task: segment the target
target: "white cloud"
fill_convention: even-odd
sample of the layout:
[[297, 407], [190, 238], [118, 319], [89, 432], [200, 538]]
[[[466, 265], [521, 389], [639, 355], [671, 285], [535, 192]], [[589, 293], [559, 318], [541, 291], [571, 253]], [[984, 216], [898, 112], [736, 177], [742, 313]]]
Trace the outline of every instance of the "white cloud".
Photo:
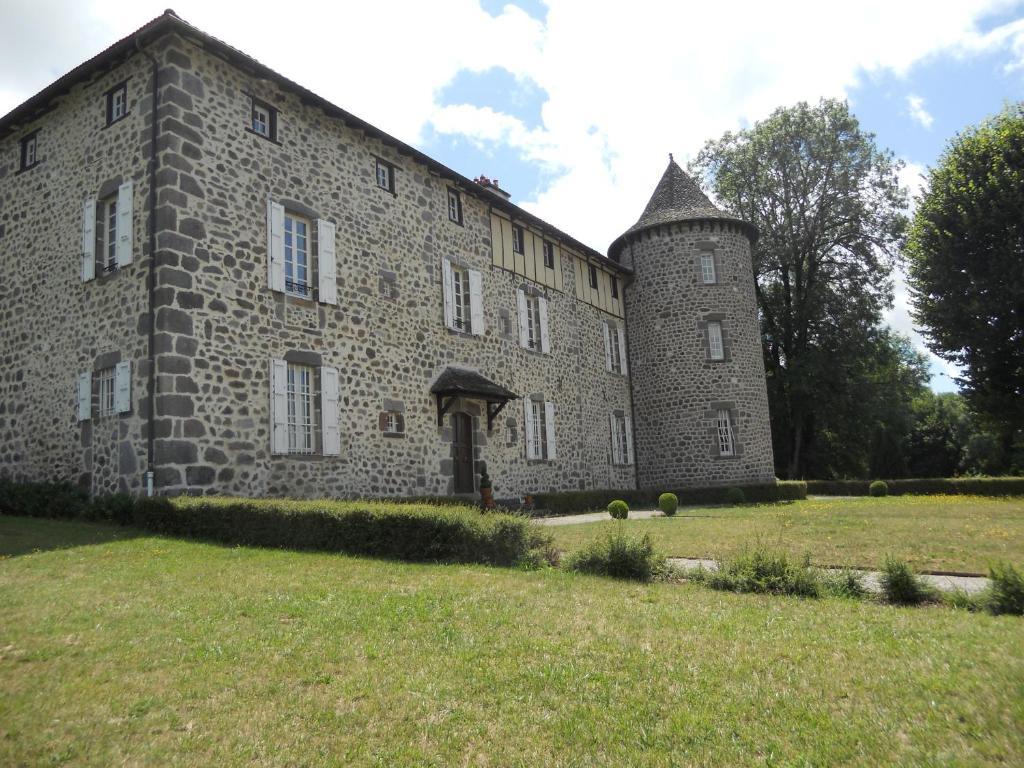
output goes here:
[[925, 105], [924, 98], [917, 95], [909, 95], [907, 98], [907, 104], [910, 116], [913, 119], [926, 129], [930, 129], [934, 121], [933, 116], [926, 110]]

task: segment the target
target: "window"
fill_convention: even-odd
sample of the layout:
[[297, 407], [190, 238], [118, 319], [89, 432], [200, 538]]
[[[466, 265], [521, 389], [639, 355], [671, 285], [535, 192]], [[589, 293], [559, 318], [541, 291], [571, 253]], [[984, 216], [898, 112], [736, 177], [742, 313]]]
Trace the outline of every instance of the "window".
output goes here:
[[117, 121], [123, 118], [127, 115], [127, 94], [126, 83], [120, 83], [106, 93], [106, 122], [108, 126]]
[[394, 166], [379, 158], [376, 158], [376, 182], [378, 187], [394, 194], [395, 194], [395, 170]]
[[724, 360], [724, 349], [721, 322], [709, 322], [707, 327], [708, 335], [709, 355], [711, 360]]
[[310, 225], [308, 221], [304, 219], [286, 212], [284, 219], [284, 253], [285, 287], [287, 293], [302, 297], [310, 297], [310, 254], [309, 239]]
[[313, 390], [314, 368], [305, 365], [287, 364], [287, 421], [288, 453], [309, 454], [314, 452]]
[[615, 299], [619, 298], [619, 291], [618, 278], [614, 276], [610, 278], [611, 290], [611, 298]]
[[522, 227], [517, 225], [513, 225], [512, 228], [513, 252], [517, 254], [524, 254], [524, 232]]
[[535, 350], [541, 350], [541, 326], [542, 322], [539, 297], [533, 296], [526, 296], [526, 308], [527, 348]]
[[100, 416], [105, 416], [115, 414], [115, 371], [114, 366], [100, 370], [97, 375], [99, 398], [98, 411]]
[[611, 370], [616, 373], [622, 373], [622, 355], [621, 342], [618, 329], [609, 325], [608, 330], [609, 355]]
[[380, 429], [384, 437], [397, 437], [404, 436], [405, 432], [404, 414], [397, 410], [381, 411], [379, 423]]
[[251, 104], [250, 126], [249, 127], [251, 132], [275, 142], [277, 141], [277, 110], [265, 103], [253, 98]]
[[548, 459], [547, 425], [545, 403], [539, 400], [529, 400], [529, 417], [532, 421], [528, 430], [530, 441], [528, 458], [543, 459]]
[[459, 192], [452, 189], [448, 189], [448, 212], [450, 221], [463, 225], [463, 212], [461, 198]]
[[394, 282], [383, 279], [380, 282], [380, 293], [381, 297], [390, 299], [394, 297]]
[[452, 295], [453, 325], [455, 329], [469, 331], [471, 319], [470, 293], [468, 271], [452, 267]]
[[506, 338], [512, 336], [512, 330], [511, 317], [507, 310], [501, 310], [499, 317], [499, 330], [501, 335]]
[[101, 269], [106, 272], [113, 272], [118, 266], [116, 249], [117, 239], [117, 209], [118, 199], [116, 195], [102, 200], [99, 204], [97, 227], [98, 231], [98, 262]]
[[704, 284], [713, 284], [717, 282], [715, 265], [714, 260], [714, 255], [711, 253], [704, 253], [700, 255], [700, 260], [702, 279]]
[[399, 432], [399, 414], [394, 411], [388, 411], [385, 416], [385, 431], [391, 433], [395, 433]]
[[612, 456], [614, 464], [632, 464], [631, 436], [628, 431], [630, 427], [628, 420], [624, 415], [617, 414], [613, 414], [611, 418], [612, 430]]
[[27, 170], [35, 166], [38, 162], [38, 158], [37, 131], [25, 137], [21, 141], [20, 166], [21, 171]]
[[734, 443], [729, 411], [724, 409], [717, 412], [717, 427], [719, 456], [734, 456]]
[[545, 241], [543, 244], [543, 255], [545, 268], [554, 269], [554, 247], [553, 243]]
[[592, 289], [598, 289], [598, 271], [595, 265], [589, 265], [589, 284]]

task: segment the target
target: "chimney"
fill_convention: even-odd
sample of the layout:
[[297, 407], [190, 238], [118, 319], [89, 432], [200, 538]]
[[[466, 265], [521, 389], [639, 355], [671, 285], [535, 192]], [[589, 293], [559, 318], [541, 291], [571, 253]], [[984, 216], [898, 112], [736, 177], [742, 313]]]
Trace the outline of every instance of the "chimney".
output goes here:
[[475, 182], [497, 196], [505, 200], [509, 200], [511, 196], [510, 193], [500, 188], [499, 181], [497, 178], [491, 179], [481, 174], [478, 178], [474, 179]]

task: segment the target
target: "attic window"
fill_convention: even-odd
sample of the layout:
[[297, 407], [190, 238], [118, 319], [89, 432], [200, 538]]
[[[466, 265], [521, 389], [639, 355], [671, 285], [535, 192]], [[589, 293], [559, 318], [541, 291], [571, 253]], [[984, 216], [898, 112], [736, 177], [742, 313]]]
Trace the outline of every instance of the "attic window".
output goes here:
[[517, 225], [512, 225], [512, 238], [513, 252], [517, 254], [524, 254], [524, 232], [522, 227]]
[[127, 113], [127, 93], [126, 82], [122, 82], [106, 92], [106, 123], [108, 126], [126, 117]]
[[545, 268], [552, 269], [554, 268], [554, 244], [548, 241], [544, 241], [543, 246], [543, 255]]
[[391, 164], [377, 157], [375, 173], [377, 186], [395, 195], [395, 167]]
[[448, 188], [448, 212], [450, 221], [454, 222], [458, 224], [463, 224], [463, 211], [461, 197], [458, 191]]
[[589, 284], [592, 289], [598, 289], [598, 273], [597, 269], [595, 265], [589, 265]]
[[20, 171], [26, 171], [39, 163], [37, 140], [38, 130], [20, 140]]
[[253, 98], [251, 106], [250, 131], [272, 141], [277, 141], [277, 110], [265, 103]]
[[615, 299], [619, 298], [619, 291], [618, 278], [613, 276], [610, 281], [611, 283], [611, 298]]

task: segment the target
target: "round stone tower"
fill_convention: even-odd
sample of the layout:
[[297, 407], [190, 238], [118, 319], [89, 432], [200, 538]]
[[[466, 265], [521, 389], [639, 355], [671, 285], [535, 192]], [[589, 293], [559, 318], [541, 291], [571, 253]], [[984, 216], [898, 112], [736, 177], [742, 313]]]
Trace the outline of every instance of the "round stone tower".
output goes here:
[[671, 159], [639, 221], [611, 244], [608, 257], [634, 270], [633, 278], [624, 289], [629, 363], [634, 402], [635, 451], [638, 482], [641, 488], [670, 490], [717, 485], [739, 485], [774, 481], [773, 452], [751, 254], [758, 233], [755, 227], [716, 208], [693, 180]]

